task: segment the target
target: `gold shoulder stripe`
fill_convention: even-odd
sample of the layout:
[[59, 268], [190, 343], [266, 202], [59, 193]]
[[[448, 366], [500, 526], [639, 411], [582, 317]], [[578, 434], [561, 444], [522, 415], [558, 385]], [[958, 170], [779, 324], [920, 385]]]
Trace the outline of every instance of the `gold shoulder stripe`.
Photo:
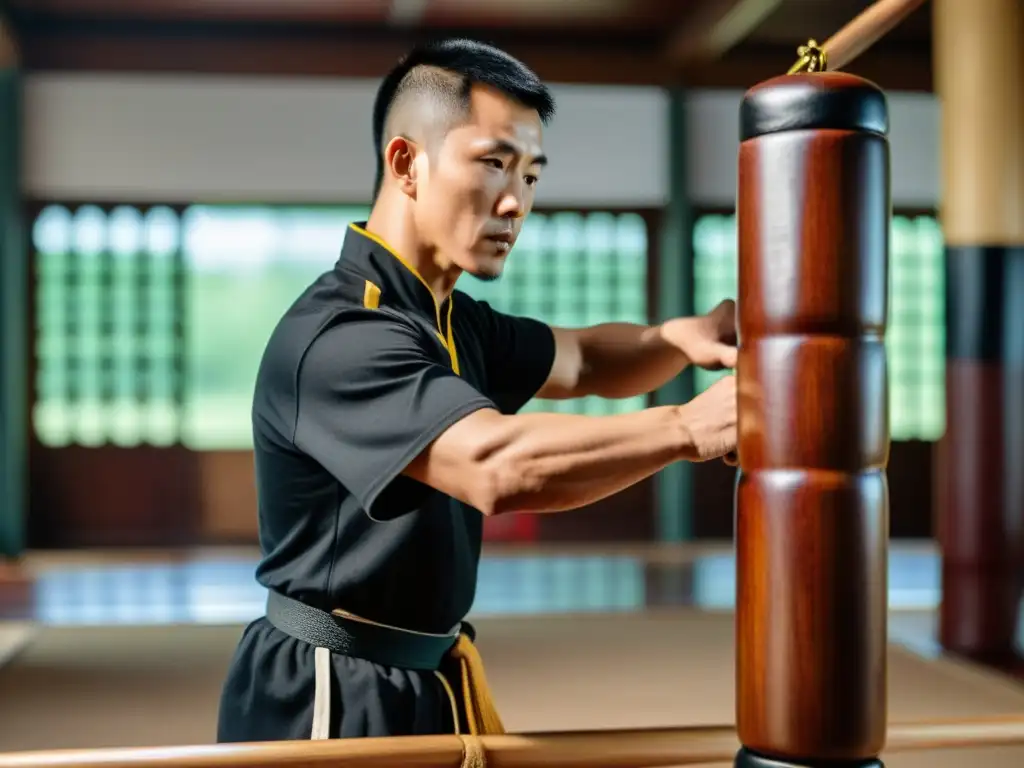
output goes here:
[[378, 309], [379, 303], [381, 293], [381, 289], [368, 279], [365, 283], [363, 302], [365, 308], [372, 309]]

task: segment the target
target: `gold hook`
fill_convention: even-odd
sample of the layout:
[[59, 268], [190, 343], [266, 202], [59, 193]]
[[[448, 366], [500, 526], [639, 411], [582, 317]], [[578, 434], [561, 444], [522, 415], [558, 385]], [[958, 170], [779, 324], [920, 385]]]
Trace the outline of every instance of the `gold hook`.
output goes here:
[[799, 60], [789, 69], [788, 74], [794, 74], [802, 72], [822, 72], [826, 70], [827, 66], [827, 53], [823, 47], [818, 44], [816, 40], [810, 39], [808, 43], [799, 47], [798, 52]]

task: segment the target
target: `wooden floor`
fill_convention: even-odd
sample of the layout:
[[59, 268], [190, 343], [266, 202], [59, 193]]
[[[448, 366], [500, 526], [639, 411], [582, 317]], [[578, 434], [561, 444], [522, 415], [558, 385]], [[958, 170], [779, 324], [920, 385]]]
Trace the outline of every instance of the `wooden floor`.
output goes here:
[[[246, 549], [181, 553], [79, 553], [30, 557], [26, 564], [27, 583], [0, 591], [0, 693], [0, 752], [48, 748], [201, 744], [213, 741], [219, 685], [243, 624], [261, 613], [264, 594], [253, 580], [254, 552]], [[706, 725], [734, 722], [733, 629], [734, 564], [729, 546], [614, 549], [487, 550], [481, 570], [480, 588], [473, 614], [494, 692], [507, 725], [515, 731]], [[1024, 685], [942, 654], [933, 641], [938, 590], [938, 561], [930, 545], [894, 546], [890, 560], [890, 635], [889, 716], [892, 721], [1024, 712]], [[888, 767], [982, 765], [1003, 768], [1024, 766], [1024, 748], [899, 754], [886, 759]]]

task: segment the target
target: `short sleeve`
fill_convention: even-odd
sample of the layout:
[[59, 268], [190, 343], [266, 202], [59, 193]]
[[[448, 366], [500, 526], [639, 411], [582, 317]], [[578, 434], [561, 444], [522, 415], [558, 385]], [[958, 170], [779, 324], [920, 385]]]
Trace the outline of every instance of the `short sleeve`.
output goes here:
[[486, 320], [482, 325], [489, 332], [486, 341], [489, 394], [503, 414], [515, 414], [533, 398], [549, 378], [555, 358], [555, 341], [552, 329], [545, 323], [529, 318], [506, 314], [492, 308], [485, 302], [479, 302], [479, 307]]
[[294, 444], [328, 470], [358, 501], [373, 520], [394, 519], [419, 506], [431, 490], [400, 474], [416, 456], [453, 424], [478, 409], [495, 408], [495, 404], [444, 364], [433, 348], [435, 343], [413, 326], [378, 311], [369, 317], [358, 314], [335, 324], [318, 336], [304, 356], [297, 385], [298, 399]]

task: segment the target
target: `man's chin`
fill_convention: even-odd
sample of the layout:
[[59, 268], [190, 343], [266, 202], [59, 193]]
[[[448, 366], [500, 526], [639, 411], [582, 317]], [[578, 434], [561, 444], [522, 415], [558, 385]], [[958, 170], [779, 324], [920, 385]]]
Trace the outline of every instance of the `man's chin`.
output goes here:
[[479, 280], [487, 282], [492, 282], [500, 278], [503, 273], [505, 264], [503, 257], [499, 258], [473, 259], [463, 271]]
[[485, 282], [492, 282], [497, 280], [501, 277], [503, 270], [499, 268], [497, 271], [493, 270], [481, 270], [475, 269], [472, 271], [467, 271], [467, 274], [478, 280]]

